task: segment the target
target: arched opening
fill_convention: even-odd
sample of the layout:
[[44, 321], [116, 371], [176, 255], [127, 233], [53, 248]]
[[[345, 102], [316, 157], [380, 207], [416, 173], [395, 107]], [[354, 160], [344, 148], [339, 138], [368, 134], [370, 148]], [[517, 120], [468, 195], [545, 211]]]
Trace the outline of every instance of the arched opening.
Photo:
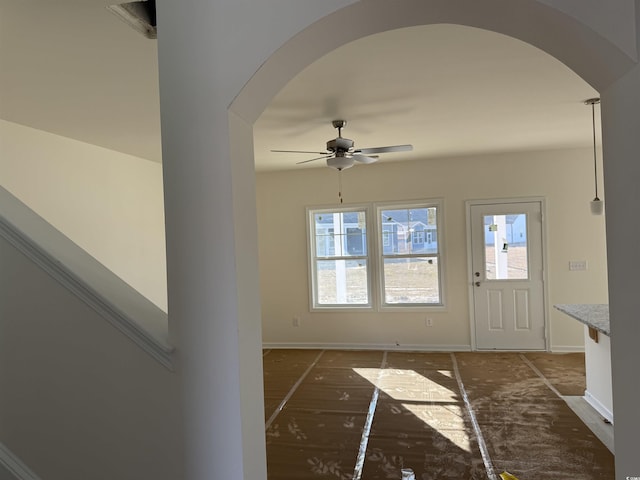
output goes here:
[[[254, 125], [254, 145], [258, 175], [262, 284], [264, 342], [355, 346], [365, 344], [442, 348], [474, 345], [474, 337], [469, 338], [469, 319], [465, 200], [545, 196], [552, 208], [547, 223], [552, 251], [571, 251], [577, 238], [582, 238], [583, 255], [589, 256], [589, 280], [582, 286], [561, 281], [567, 262], [552, 254], [549, 269], [553, 304], [570, 297], [606, 303], [606, 260], [603, 217], [592, 217], [587, 207], [593, 193], [593, 166], [591, 160], [591, 112], [582, 102], [598, 93], [559, 61], [530, 45], [494, 32], [458, 25], [440, 24], [403, 28], [372, 35], [350, 43], [322, 57], [289, 82]], [[334, 308], [310, 307], [309, 262], [304, 210], [309, 207], [429, 201], [440, 198], [444, 204], [441, 226], [443, 247], [439, 270], [424, 274], [443, 295], [443, 308], [433, 304], [411, 308], [403, 304], [392, 260], [388, 258], [390, 287], [397, 309], [385, 304], [379, 259], [372, 253], [367, 260], [370, 307], [353, 308], [354, 316]], [[330, 122], [337, 117], [349, 120], [341, 133], [361, 147], [412, 143], [413, 151], [381, 155], [375, 165], [356, 165], [339, 173], [327, 168], [323, 159], [297, 164], [318, 154], [272, 153], [270, 148], [318, 152], [336, 135]], [[551, 329], [551, 349], [577, 347], [582, 343], [582, 327], [551, 308], [550, 314], [562, 328]], [[368, 219], [367, 237], [378, 244], [376, 218]], [[437, 328], [424, 330], [424, 316], [432, 316]], [[303, 317], [303, 327], [291, 329], [292, 318]], [[398, 230], [386, 225], [393, 233], [390, 245], [398, 245]], [[461, 335], [454, 337], [443, 333], [450, 329]], [[593, 242], [593, 251], [585, 246], [586, 240]], [[567, 286], [567, 292], [558, 292], [560, 284]], [[438, 254], [432, 241], [430, 254]], [[412, 288], [407, 283], [405, 293], [411, 295]], [[558, 183], [554, 194], [550, 181]], [[571, 330], [573, 341], [564, 334]]]
[[[464, 202], [469, 199], [544, 196], [548, 206], [549, 249], [556, 253], [549, 264], [551, 303], [560, 303], [562, 297], [584, 302], [606, 303], [606, 257], [602, 217], [591, 217], [588, 208], [590, 188], [571, 189], [573, 185], [592, 186], [589, 141], [576, 152], [569, 144], [559, 145], [544, 139], [546, 133], [575, 130], [577, 138], [590, 141], [590, 111], [581, 101], [598, 94], [560, 62], [534, 48], [509, 37], [470, 27], [438, 24], [388, 31], [354, 41], [322, 57], [287, 84], [253, 127], [256, 162], [288, 162], [288, 171], [272, 171], [257, 175], [263, 333], [264, 348], [283, 345], [365, 349], [374, 346], [386, 350], [460, 350], [476, 343], [474, 334], [469, 338], [468, 284]], [[438, 261], [440, 271], [444, 273], [445, 308], [395, 309], [362, 308], [351, 314], [335, 309], [310, 309], [310, 285], [306, 284], [312, 265], [307, 260], [305, 207], [359, 206], [372, 203], [401, 203], [442, 199], [445, 261]], [[409, 142], [423, 154], [413, 162], [403, 161], [406, 153], [379, 161], [376, 166], [358, 165], [342, 173], [342, 206], [337, 198], [338, 174], [317, 161], [318, 169], [294, 166], [296, 161], [318, 155], [271, 155], [268, 148], [321, 149], [323, 139], [331, 137], [331, 118], [349, 118], [344, 134], [359, 146]], [[551, 308], [549, 322], [551, 350], [579, 348], [583, 341], [583, 326]], [[588, 281], [561, 281], [567, 261], [560, 261], [557, 252], [575, 250], [577, 237], [581, 239], [581, 252], [589, 257]], [[292, 441], [281, 427], [297, 404], [295, 398], [276, 419], [281, 428], [277, 439], [270, 430], [267, 435], [269, 457], [277, 479], [273, 456], [280, 444]], [[539, 145], [527, 145], [525, 154], [512, 144], [500, 152], [483, 144], [491, 140], [513, 142], [522, 135]], [[415, 271], [391, 259], [387, 264], [389, 283], [401, 277], [415, 280]], [[551, 113], [560, 103], [571, 105], [577, 116], [573, 121], [551, 126], [565, 112]], [[390, 247], [407, 240], [392, 229], [389, 238]], [[273, 404], [275, 395], [270, 388], [266, 416], [275, 415]], [[375, 297], [380, 279], [367, 267]], [[368, 235], [377, 236], [374, 214], [367, 226]], [[515, 255], [519, 240], [511, 236], [508, 240]], [[273, 350], [264, 359], [273, 368], [272, 355], [282, 355]], [[508, 107], [527, 111], [525, 120]], [[435, 326], [425, 328], [425, 317], [431, 318]], [[408, 284], [405, 292], [411, 295], [417, 285]], [[572, 442], [568, 434], [558, 449]], [[292, 469], [296, 459], [293, 452], [288, 456]], [[539, 461], [535, 468], [554, 469]], [[354, 267], [354, 274], [364, 275], [363, 268]], [[514, 341], [501, 348], [516, 349]], [[398, 292], [399, 284], [384, 291]], [[325, 269], [315, 273], [324, 279]], [[451, 153], [450, 148], [468, 150]], [[386, 229], [399, 223], [387, 222]], [[535, 112], [545, 116], [534, 120]], [[450, 136], [453, 144], [445, 147]]]
[[[461, 9], [456, 6], [445, 6], [437, 2], [421, 3], [403, 2], [404, 9], [377, 4], [354, 4], [317, 22], [299, 34], [274, 54], [252, 78], [231, 106], [232, 115], [240, 126], [235, 133], [243, 132], [245, 142], [251, 138], [251, 126], [271, 99], [282, 86], [299, 71], [314, 60], [334, 48], [358, 37], [385, 30], [418, 24], [449, 23], [473, 26], [507, 34], [533, 44], [567, 64], [583, 78], [598, 90], [605, 90], [633, 66], [633, 62], [612, 45], [571, 18], [549, 7], [533, 2], [523, 2], [518, 5], [518, 15], [504, 15], [504, 6], [500, 1], [482, 6], [482, 11], [470, 4]], [[528, 21], [535, 17], [556, 27], [543, 32], [536, 29], [535, 22]], [[250, 160], [237, 158], [234, 162], [244, 163]], [[338, 32], [334, 35], [325, 35], [326, 31]]]
[[[231, 109], [248, 123], [253, 124], [277, 92], [292, 78], [310, 63], [336, 48], [358, 38], [388, 30], [419, 25], [446, 23], [471, 26], [511, 36], [537, 47], [564, 63], [598, 91], [609, 85], [632, 67], [633, 61], [614, 45], [571, 17], [539, 2], [527, 0], [519, 2], [517, 6], [509, 6], [500, 0], [485, 2], [481, 5], [468, 2], [453, 5], [438, 1], [423, 2], [407, 0], [391, 5], [381, 2], [357, 2], [321, 19], [309, 26], [279, 48], [250, 79], [231, 105]], [[545, 30], [539, 29], [539, 22], [545, 23]]]

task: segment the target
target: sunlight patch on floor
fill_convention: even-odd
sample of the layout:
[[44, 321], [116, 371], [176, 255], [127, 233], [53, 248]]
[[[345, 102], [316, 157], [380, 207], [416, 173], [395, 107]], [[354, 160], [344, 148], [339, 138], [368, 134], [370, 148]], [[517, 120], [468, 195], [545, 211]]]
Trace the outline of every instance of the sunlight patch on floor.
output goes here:
[[462, 408], [461, 406], [432, 404], [424, 405], [418, 405], [409, 403], [401, 405], [434, 430], [461, 449], [467, 452], [471, 452], [471, 446], [469, 437], [465, 426]]
[[388, 397], [399, 402], [401, 406], [431, 428], [460, 448], [471, 453], [470, 439], [465, 425], [463, 407], [461, 399], [456, 391], [456, 385], [453, 372], [448, 370], [433, 371], [433, 375], [437, 380], [428, 378], [413, 370], [390, 368], [385, 369], [375, 368], [356, 368], [352, 370], [370, 382]]
[[[444, 377], [441, 382], [430, 379], [412, 370], [368, 368], [354, 368], [353, 370], [393, 399], [401, 401], [458, 402], [459, 398], [455, 390], [455, 382], [451, 381], [452, 373], [447, 371], [437, 371], [438, 375]], [[443, 385], [444, 382], [451, 385]]]

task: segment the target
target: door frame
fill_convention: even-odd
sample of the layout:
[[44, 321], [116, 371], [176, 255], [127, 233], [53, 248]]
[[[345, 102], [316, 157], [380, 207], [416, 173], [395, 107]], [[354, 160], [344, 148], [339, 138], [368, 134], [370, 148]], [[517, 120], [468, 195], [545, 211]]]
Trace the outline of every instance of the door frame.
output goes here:
[[541, 218], [542, 266], [542, 278], [543, 284], [542, 288], [545, 344], [545, 351], [551, 351], [551, 331], [549, 323], [549, 305], [547, 251], [546, 202], [546, 198], [541, 196], [532, 196], [528, 197], [517, 197], [465, 200], [466, 221], [467, 271], [467, 279], [471, 345], [471, 351], [477, 351], [476, 336], [475, 309], [473, 282], [472, 242], [471, 233], [471, 207], [479, 205], [504, 204], [510, 204], [534, 202], [540, 203]]

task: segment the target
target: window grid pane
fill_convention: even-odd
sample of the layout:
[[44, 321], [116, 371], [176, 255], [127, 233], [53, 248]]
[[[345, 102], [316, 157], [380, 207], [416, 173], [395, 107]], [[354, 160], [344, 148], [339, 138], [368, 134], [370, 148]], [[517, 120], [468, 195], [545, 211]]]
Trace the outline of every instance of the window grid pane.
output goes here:
[[317, 303], [321, 305], [368, 305], [368, 272], [366, 260], [339, 260], [318, 260], [316, 268], [317, 276]]
[[384, 258], [385, 304], [436, 304], [440, 302], [438, 261], [433, 258], [394, 258]]
[[383, 304], [388, 305], [441, 305], [438, 238], [437, 207], [432, 206], [391, 209], [384, 209], [380, 211], [381, 250], [383, 295]]
[[360, 210], [354, 211], [340, 210], [339, 211], [313, 212], [312, 218], [315, 247], [315, 257], [313, 265], [314, 275], [314, 305], [319, 307], [362, 306], [369, 306], [368, 254], [366, 230], [366, 210]]
[[314, 214], [316, 257], [326, 258], [359, 257], [364, 257], [368, 254], [367, 249], [365, 211], [356, 212], [327, 212]]
[[437, 215], [437, 207], [422, 207], [420, 208], [386, 209], [380, 211], [381, 230], [383, 235], [381, 243], [383, 256], [417, 254], [438, 254]]

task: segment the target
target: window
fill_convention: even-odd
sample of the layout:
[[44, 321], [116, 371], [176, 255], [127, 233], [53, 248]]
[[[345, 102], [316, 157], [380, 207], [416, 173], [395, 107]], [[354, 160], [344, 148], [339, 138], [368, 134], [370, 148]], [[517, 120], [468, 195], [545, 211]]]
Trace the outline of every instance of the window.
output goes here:
[[[442, 291], [441, 228], [440, 224], [441, 202], [435, 202], [404, 205], [377, 205], [372, 219], [368, 222], [370, 207], [343, 207], [331, 209], [309, 209], [311, 291], [313, 309], [357, 308], [440, 307], [444, 305]], [[378, 238], [373, 242], [366, 233], [372, 224]], [[371, 288], [374, 273], [379, 287], [373, 292]]]
[[369, 259], [368, 258], [366, 209], [360, 208], [353, 209], [345, 208], [330, 210], [310, 210], [310, 234], [312, 258], [311, 267], [312, 272], [313, 302], [314, 308], [357, 307], [370, 307]]
[[411, 205], [393, 208], [382, 206], [377, 207], [378, 217], [383, 224], [392, 222], [398, 226], [398, 248], [393, 250], [383, 249], [380, 253], [381, 277], [381, 306], [421, 306], [442, 305], [440, 259], [440, 254], [438, 242], [439, 216], [439, 204], [435, 204]]

